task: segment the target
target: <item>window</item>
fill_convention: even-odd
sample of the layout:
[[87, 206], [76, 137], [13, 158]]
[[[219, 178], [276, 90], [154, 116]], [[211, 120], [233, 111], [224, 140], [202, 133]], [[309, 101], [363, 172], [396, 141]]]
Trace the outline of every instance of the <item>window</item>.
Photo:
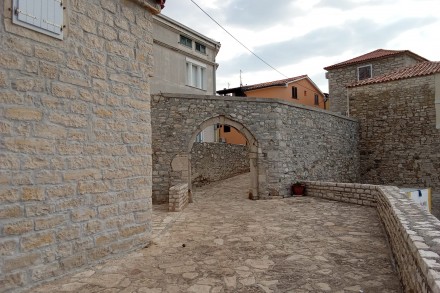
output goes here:
[[195, 87], [201, 89], [206, 89], [206, 65], [197, 61], [187, 58], [186, 61], [186, 84], [189, 86]]
[[195, 45], [196, 52], [197, 51], [201, 53], [206, 54], [206, 46], [196, 42]]
[[180, 44], [181, 44], [190, 48], [192, 48], [192, 40], [182, 35], [180, 35]]
[[297, 87], [296, 89], [296, 87], [292, 87], [292, 98], [294, 99], [298, 99]]
[[358, 81], [370, 78], [372, 77], [372, 67], [371, 65], [367, 65], [367, 66], [358, 67]]
[[304, 96], [307, 96], [307, 92], [308, 91], [304, 90]]
[[200, 132], [196, 137], [196, 142], [200, 143], [203, 142], [203, 132]]
[[64, 8], [61, 0], [13, 0], [13, 15], [12, 19], [13, 23], [59, 39], [63, 39], [63, 14]]
[[314, 103], [315, 105], [319, 105], [319, 98], [318, 94], [315, 94], [314, 97]]
[[231, 129], [229, 125], [224, 125], [224, 133], [228, 133], [231, 132]]

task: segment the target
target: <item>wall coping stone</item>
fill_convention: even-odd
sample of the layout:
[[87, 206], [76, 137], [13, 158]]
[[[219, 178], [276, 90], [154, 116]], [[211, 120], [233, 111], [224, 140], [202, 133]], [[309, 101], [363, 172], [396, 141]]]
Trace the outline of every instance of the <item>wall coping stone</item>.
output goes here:
[[212, 100], [236, 101], [247, 102], [254, 102], [261, 103], [276, 104], [285, 105], [291, 107], [298, 108], [321, 113], [340, 118], [344, 119], [349, 121], [358, 122], [358, 119], [350, 117], [318, 108], [289, 102], [281, 99], [273, 98], [242, 97], [234, 96], [224, 96], [206, 95], [184, 94], [162, 93], [160, 94], [152, 95], [152, 99], [155, 100], [155, 97], [175, 98], [182, 99]]

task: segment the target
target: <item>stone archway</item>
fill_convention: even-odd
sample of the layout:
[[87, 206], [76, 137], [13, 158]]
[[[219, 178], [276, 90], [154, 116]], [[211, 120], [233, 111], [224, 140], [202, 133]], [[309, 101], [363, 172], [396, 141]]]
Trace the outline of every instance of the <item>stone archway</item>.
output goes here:
[[[215, 124], [228, 125], [232, 126], [244, 135], [247, 141], [249, 149], [250, 170], [251, 182], [250, 181], [249, 198], [252, 199], [259, 199], [258, 182], [258, 142], [252, 133], [242, 124], [225, 116], [221, 115], [209, 119], [200, 124], [197, 128], [192, 134], [189, 141], [187, 150], [186, 159], [186, 164], [187, 170], [185, 173], [187, 176], [188, 188], [191, 195], [192, 191], [191, 162], [191, 150], [193, 145], [196, 140], [197, 135], [206, 128]], [[179, 158], [183, 158], [182, 156]]]

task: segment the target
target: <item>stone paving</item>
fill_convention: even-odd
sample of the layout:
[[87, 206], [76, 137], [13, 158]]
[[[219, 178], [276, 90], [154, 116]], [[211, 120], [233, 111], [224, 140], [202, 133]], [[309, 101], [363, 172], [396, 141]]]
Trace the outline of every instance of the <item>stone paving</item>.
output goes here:
[[113, 259], [72, 276], [61, 279], [32, 290], [32, 292], [158, 292], [295, 292], [400, 292], [400, 284], [392, 267], [389, 249], [375, 209], [366, 207], [307, 197], [255, 201], [247, 200], [248, 175], [246, 174], [199, 188], [194, 194], [194, 202], [181, 213], [166, 213], [164, 206], [155, 207], [154, 238], [151, 246], [118, 259]]

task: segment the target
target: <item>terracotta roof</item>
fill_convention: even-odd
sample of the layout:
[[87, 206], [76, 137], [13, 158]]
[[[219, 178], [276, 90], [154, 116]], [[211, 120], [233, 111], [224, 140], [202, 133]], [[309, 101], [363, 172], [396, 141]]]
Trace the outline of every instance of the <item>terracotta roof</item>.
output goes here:
[[379, 76], [363, 80], [347, 86], [349, 87], [355, 87], [365, 85], [380, 83], [410, 78], [430, 75], [440, 73], [440, 62], [424, 61], [426, 62], [421, 62], [411, 66], [399, 69], [393, 72]]
[[308, 76], [306, 75], [301, 75], [299, 76], [285, 79], [268, 82], [251, 85], [247, 85], [245, 86], [227, 89], [217, 91], [218, 94], [226, 94], [230, 93], [243, 92], [264, 88], [276, 86], [285, 86], [289, 83], [303, 79], [308, 78]]
[[416, 59], [420, 61], [430, 61], [425, 58], [418, 55], [408, 50], [390, 50], [378, 49], [376, 50], [357, 57], [339, 63], [323, 68], [326, 70], [341, 68], [346, 66], [364, 62], [369, 61], [385, 58], [396, 55], [407, 54]]

